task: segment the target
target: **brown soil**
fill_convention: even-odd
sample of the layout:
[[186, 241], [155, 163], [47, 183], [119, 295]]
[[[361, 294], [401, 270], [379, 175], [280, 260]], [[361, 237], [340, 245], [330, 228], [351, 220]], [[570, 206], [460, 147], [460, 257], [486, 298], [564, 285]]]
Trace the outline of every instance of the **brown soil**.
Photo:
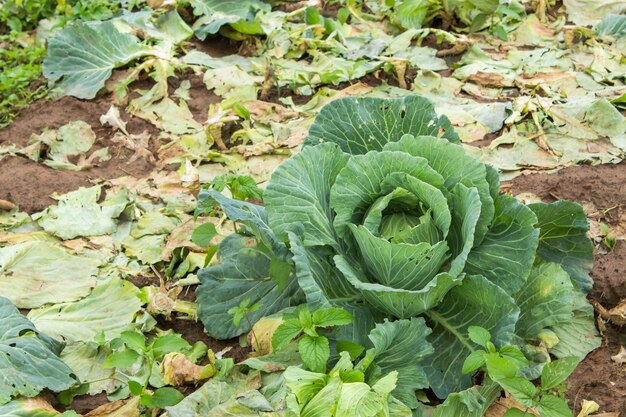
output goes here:
[[100, 406], [109, 402], [106, 393], [102, 392], [102, 393], [94, 395], [80, 395], [75, 397], [69, 407], [67, 407], [68, 410], [72, 410], [79, 414], [84, 415], [90, 411], [95, 409]]
[[[22, 157], [7, 157], [0, 160], [0, 198], [13, 202], [23, 210], [30, 213], [40, 211], [55, 202], [48, 196], [54, 192], [61, 193], [72, 191], [81, 186], [89, 186], [93, 180], [114, 178], [126, 175], [143, 176], [152, 170], [154, 166], [143, 160], [138, 160], [131, 164], [125, 163], [133, 152], [110, 141], [112, 130], [101, 126], [98, 118], [109, 110], [110, 102], [105, 98], [89, 101], [82, 101], [69, 96], [56, 101], [40, 100], [24, 111], [7, 127], [0, 131], [0, 145], [14, 144], [21, 146], [26, 145], [32, 133], [39, 134], [45, 128], [57, 128], [71, 121], [82, 120], [88, 123], [96, 133], [99, 147], [108, 146], [112, 158], [98, 166], [82, 171], [55, 170], [44, 165]], [[127, 130], [131, 133], [140, 133], [147, 129], [155, 139], [157, 132], [152, 125], [142, 120], [122, 115], [128, 121]], [[154, 139], [152, 143], [155, 151], [157, 145]]]
[[[626, 161], [616, 165], [577, 166], [564, 169], [555, 174], [533, 174], [516, 178], [512, 183], [512, 194], [527, 192], [534, 193], [545, 201], [555, 201], [559, 199], [573, 200], [582, 204], [592, 203], [600, 213], [599, 219], [613, 227], [624, 227], [623, 221], [626, 210], [626, 192], [624, 186], [626, 182]], [[566, 395], [577, 413], [583, 399], [596, 401], [600, 405], [603, 412], [619, 412], [626, 415], [626, 378], [623, 367], [612, 361], [610, 357], [618, 353], [620, 346], [626, 346], [626, 332], [621, 328], [608, 324], [604, 333], [604, 342], [601, 347], [586, 357], [568, 380], [570, 388]], [[613, 307], [626, 296], [626, 241], [618, 241], [613, 251], [606, 254], [596, 253], [593, 271], [594, 286], [588, 297], [607, 308]]]
[[[232, 358], [237, 362], [243, 361], [247, 356], [249, 349], [241, 347], [237, 339], [225, 340], [218, 340], [213, 338], [206, 334], [203, 324], [199, 321], [190, 320], [187, 316], [179, 315], [175, 312], [172, 317], [168, 318], [161, 316], [157, 317], [158, 327], [163, 330], [171, 330], [181, 334], [186, 341], [192, 344], [199, 341], [204, 343], [216, 353], [226, 348], [231, 347], [229, 351], [224, 354], [224, 357]], [[152, 285], [159, 286], [159, 281], [158, 277], [138, 276], [129, 278], [134, 285], [140, 288]], [[177, 298], [186, 301], [195, 302], [195, 292], [196, 286], [190, 286], [184, 288]]]

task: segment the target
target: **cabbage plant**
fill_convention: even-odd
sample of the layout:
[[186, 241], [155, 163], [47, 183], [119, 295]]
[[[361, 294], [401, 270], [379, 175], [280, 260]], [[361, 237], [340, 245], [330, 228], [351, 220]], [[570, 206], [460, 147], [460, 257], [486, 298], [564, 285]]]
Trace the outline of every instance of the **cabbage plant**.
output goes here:
[[264, 193], [264, 206], [229, 199], [217, 192], [206, 190], [201, 193], [199, 212], [207, 212], [217, 203], [229, 218], [244, 226], [221, 243], [218, 253], [222, 264], [200, 271], [201, 285], [198, 289], [199, 315], [212, 337], [230, 338], [248, 329], [235, 330], [227, 318], [227, 310], [247, 298], [263, 306], [250, 317], [252, 321], [290, 306], [306, 303], [313, 309], [338, 305], [354, 312], [355, 323], [339, 337], [368, 346], [367, 335], [376, 323], [421, 316], [428, 327], [426, 340], [433, 348], [429, 357], [419, 359], [420, 371], [426, 376], [410, 389], [430, 387], [440, 399], [471, 386], [471, 376], [461, 373], [463, 360], [479, 347], [467, 337], [469, 326], [480, 326], [489, 331], [496, 346], [520, 345], [532, 361], [527, 376], [537, 376], [550, 353], [558, 357], [583, 356], [598, 345], [592, 310], [583, 295], [591, 289], [592, 244], [586, 236], [588, 224], [580, 205], [564, 201], [526, 205], [509, 195], [500, 193], [498, 172], [466, 154], [447, 118], [437, 116], [430, 102], [416, 95], [398, 99], [350, 98], [335, 100], [322, 109], [312, 126], [302, 151], [276, 169]]

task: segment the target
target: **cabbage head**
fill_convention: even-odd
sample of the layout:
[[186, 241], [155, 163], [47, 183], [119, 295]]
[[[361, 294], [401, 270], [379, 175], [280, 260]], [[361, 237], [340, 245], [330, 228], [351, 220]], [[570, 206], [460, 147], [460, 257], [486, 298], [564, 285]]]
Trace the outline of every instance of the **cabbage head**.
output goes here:
[[[441, 398], [471, 386], [471, 377], [460, 372], [464, 359], [478, 347], [467, 337], [468, 326], [481, 326], [489, 331], [496, 346], [514, 343], [535, 355], [584, 356], [599, 343], [593, 323], [593, 313], [583, 295], [591, 289], [592, 244], [586, 236], [588, 224], [580, 205], [564, 201], [526, 205], [506, 193], [501, 195], [498, 172], [466, 154], [447, 118], [437, 116], [430, 102], [416, 95], [398, 99], [346, 98], [330, 102], [318, 115], [301, 152], [276, 169], [264, 193], [264, 207], [228, 199], [215, 191], [202, 191], [200, 208], [219, 204], [227, 216], [243, 225], [242, 234], [228, 237], [218, 251], [222, 264], [201, 271], [202, 284], [198, 289], [199, 314], [210, 335], [223, 338], [235, 336], [246, 329], [233, 329], [224, 313], [247, 297], [263, 306], [252, 314], [252, 321], [290, 306], [306, 303], [312, 308], [339, 306], [355, 311], [356, 321], [346, 339], [367, 345], [364, 338], [377, 322], [421, 316], [431, 331], [426, 338], [435, 351], [419, 365], [427, 377], [427, 384]], [[284, 263], [292, 266], [289, 278], [276, 273]], [[541, 362], [530, 372], [540, 372]]]

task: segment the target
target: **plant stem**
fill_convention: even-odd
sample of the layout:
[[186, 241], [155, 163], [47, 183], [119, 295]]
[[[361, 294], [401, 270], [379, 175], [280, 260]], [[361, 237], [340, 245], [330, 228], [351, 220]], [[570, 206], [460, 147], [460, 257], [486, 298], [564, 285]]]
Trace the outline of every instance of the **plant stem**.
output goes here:
[[251, 333], [252, 333], [254, 341], [256, 345], [256, 350], [260, 349], [260, 345], [257, 338], [250, 320], [249, 319], [247, 312], [245, 312], [244, 315], [249, 325]]

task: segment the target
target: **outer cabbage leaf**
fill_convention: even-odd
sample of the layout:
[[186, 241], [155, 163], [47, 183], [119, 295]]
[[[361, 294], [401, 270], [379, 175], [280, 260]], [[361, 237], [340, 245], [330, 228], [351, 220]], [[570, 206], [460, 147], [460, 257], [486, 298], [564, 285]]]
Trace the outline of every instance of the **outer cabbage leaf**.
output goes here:
[[120, 32], [110, 20], [102, 23], [76, 23], [68, 26], [48, 41], [48, 53], [43, 64], [43, 73], [45, 77], [55, 83], [63, 95], [70, 95], [83, 99], [89, 99], [94, 98], [99, 90], [104, 87], [105, 82], [111, 75], [114, 68], [124, 65], [137, 58], [154, 53], [154, 48], [139, 42], [138, 38], [132, 35]]
[[436, 407], [432, 417], [483, 417], [490, 406], [500, 395], [502, 390], [498, 384], [488, 379], [479, 386], [475, 386], [468, 389], [450, 394], [443, 403]]
[[325, 142], [334, 142], [345, 152], [352, 154], [363, 154], [372, 150], [382, 150], [386, 143], [398, 141], [404, 134], [431, 136], [440, 136], [440, 131], [443, 130], [443, 137], [453, 142], [459, 142], [458, 136], [454, 131], [448, 119], [444, 116], [438, 117], [431, 102], [420, 96], [411, 95], [402, 98], [394, 99], [385, 99], [368, 97], [362, 98], [356, 98], [352, 97], [335, 100], [324, 106], [316, 118], [305, 141], [305, 145], [313, 145]]
[[48, 303], [75, 301], [88, 295], [96, 284], [96, 276], [101, 262], [96, 259], [73, 255], [51, 243], [40, 241], [31, 241], [0, 248], [0, 293], [7, 297], [19, 308], [36, 308]]
[[336, 237], [332, 224], [334, 216], [329, 204], [331, 187], [340, 171], [345, 165], [349, 157], [341, 151], [337, 145], [331, 143], [313, 147], [305, 147], [300, 154], [280, 165], [273, 174], [264, 194], [264, 201], [268, 210], [269, 223], [273, 231], [281, 238], [285, 240], [288, 230], [293, 229], [295, 225], [300, 225], [303, 229], [303, 245], [308, 246], [323, 245], [338, 246]]
[[584, 293], [588, 293], [594, 283], [589, 275], [593, 265], [593, 245], [587, 234], [589, 227], [589, 223], [581, 206], [575, 203], [567, 201], [558, 201], [554, 203], [535, 203], [528, 206], [536, 214], [538, 221], [537, 226], [540, 230], [539, 237], [539, 244], [537, 248], [537, 256], [544, 260], [560, 264], [565, 269], [576, 284]]
[[433, 332], [428, 338], [436, 352], [431, 356], [425, 369], [432, 389], [439, 398], [444, 398], [453, 392], [462, 390], [471, 386], [471, 376], [461, 374], [462, 365], [466, 357], [478, 348], [468, 337], [468, 326], [480, 326], [488, 330], [492, 336], [492, 340], [498, 347], [511, 342], [519, 314], [519, 310], [514, 301], [505, 291], [482, 276], [466, 276], [461, 285], [452, 289], [437, 307], [425, 313]]
[[520, 309], [520, 316], [516, 326], [516, 334], [525, 340], [534, 339], [543, 330], [549, 327], [570, 322], [572, 318], [572, 306], [576, 290], [573, 287], [569, 275], [558, 264], [550, 263], [543, 263], [533, 268], [523, 287], [514, 297], [516, 303]]
[[10, 401], [12, 397], [21, 396], [33, 397], [46, 388], [56, 391], [65, 390], [78, 383], [71, 369], [57, 357], [63, 347], [62, 344], [40, 333], [30, 321], [20, 313], [18, 309], [6, 298], [0, 296], [0, 370], [0, 406]]
[[571, 356], [576, 356], [582, 358], [601, 345], [602, 340], [595, 325], [594, 309], [589, 303], [584, 295], [580, 293], [574, 294], [573, 309], [573, 318], [569, 321], [555, 326], [550, 329], [558, 336], [559, 343], [549, 351], [559, 358]]
[[379, 324], [370, 332], [369, 337], [375, 347], [370, 351], [374, 358], [367, 370], [367, 377], [369, 384], [377, 381], [382, 375], [386, 375], [393, 371], [398, 372], [397, 386], [392, 392], [395, 397], [411, 408], [417, 408], [419, 404], [416, 399], [415, 390], [423, 388], [427, 388], [429, 384], [421, 361], [433, 353], [433, 349], [426, 338], [431, 332], [422, 318], [412, 318], [408, 320], [401, 320], [392, 322], [386, 321]]
[[539, 231], [535, 226], [536, 222], [536, 217], [530, 209], [511, 196], [503, 195], [495, 199], [495, 217], [482, 243], [470, 252], [465, 267], [465, 272], [471, 274], [480, 274], [504, 289], [510, 294], [517, 292], [523, 285], [530, 271], [535, 260], [535, 251], [537, 246]]
[[302, 240], [296, 233], [289, 232], [289, 239], [293, 255], [292, 260], [295, 266], [295, 275], [299, 285], [305, 295], [308, 306], [313, 310], [330, 307], [334, 304], [353, 303], [360, 298], [357, 292], [336, 268], [332, 260], [333, 252], [325, 248], [315, 247], [304, 247]]
[[296, 279], [290, 277], [286, 287], [280, 293], [276, 282], [270, 278], [270, 264], [273, 254], [258, 244], [255, 238], [232, 234], [221, 242], [218, 252], [221, 264], [203, 269], [199, 273], [201, 284], [196, 290], [197, 301], [199, 305], [198, 314], [210, 336], [220, 339], [228, 339], [250, 331], [248, 321], [243, 321], [238, 329], [234, 326], [232, 316], [227, 313], [229, 309], [237, 306], [244, 300], [249, 299], [251, 304], [257, 303], [262, 305], [257, 311], [249, 313], [248, 317], [252, 324], [264, 317], [290, 306], [298, 305], [303, 298]]
[[56, 304], [29, 311], [28, 317], [39, 329], [54, 338], [70, 342], [81, 341], [91, 341], [100, 332], [104, 333], [105, 340], [110, 340], [119, 336], [123, 330], [132, 330], [132, 324], [136, 315], [140, 311], [142, 303], [139, 298], [139, 290], [132, 283], [116, 277], [107, 279], [99, 282], [90, 295], [76, 302]]
[[258, 11], [269, 11], [271, 6], [259, 0], [190, 0], [190, 3], [194, 9], [194, 14], [202, 17], [196, 21], [193, 27], [196, 35], [199, 39], [204, 40], [208, 35], [217, 33], [223, 25], [236, 23], [242, 20], [252, 21]]

